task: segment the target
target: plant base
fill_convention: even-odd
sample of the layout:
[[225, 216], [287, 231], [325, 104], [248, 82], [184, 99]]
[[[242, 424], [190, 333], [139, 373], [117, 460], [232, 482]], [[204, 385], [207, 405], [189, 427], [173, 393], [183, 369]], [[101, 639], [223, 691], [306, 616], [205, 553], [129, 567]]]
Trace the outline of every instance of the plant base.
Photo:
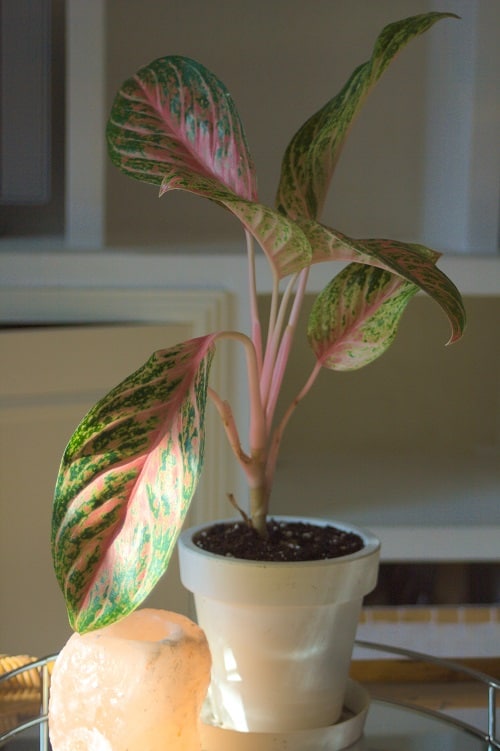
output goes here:
[[307, 751], [339, 751], [350, 746], [362, 737], [370, 700], [365, 688], [349, 679], [345, 696], [344, 709], [338, 722], [330, 726], [300, 730], [277, 732], [243, 732], [215, 725], [210, 714], [210, 707], [205, 705], [200, 735], [203, 751], [261, 751]]

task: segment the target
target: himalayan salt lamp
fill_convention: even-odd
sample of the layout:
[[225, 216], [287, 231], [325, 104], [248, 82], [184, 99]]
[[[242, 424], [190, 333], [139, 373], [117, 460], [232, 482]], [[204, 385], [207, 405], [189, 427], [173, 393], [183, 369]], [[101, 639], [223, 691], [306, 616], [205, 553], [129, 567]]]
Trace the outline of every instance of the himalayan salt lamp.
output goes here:
[[185, 616], [165, 611], [145, 608], [134, 612], [117, 623], [82, 635], [73, 634], [62, 650], [53, 669], [49, 707], [49, 734], [53, 751], [192, 751], [200, 751], [199, 717], [210, 679], [211, 657], [203, 631]]

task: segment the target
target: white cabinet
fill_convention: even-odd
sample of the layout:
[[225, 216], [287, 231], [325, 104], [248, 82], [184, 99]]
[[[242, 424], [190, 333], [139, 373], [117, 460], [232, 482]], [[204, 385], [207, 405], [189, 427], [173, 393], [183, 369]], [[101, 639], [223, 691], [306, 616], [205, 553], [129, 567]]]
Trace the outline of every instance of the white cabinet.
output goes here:
[[[59, 464], [64, 448], [72, 433], [89, 408], [111, 388], [144, 363], [153, 351], [170, 346], [193, 336], [197, 325], [195, 311], [182, 316], [182, 305], [170, 300], [170, 314], [167, 294], [131, 294], [126, 296], [120, 317], [132, 319], [129, 323], [112, 322], [111, 307], [118, 314], [120, 299], [110, 291], [99, 295], [74, 291], [70, 296], [74, 305], [71, 313], [64, 310], [69, 297], [48, 294], [44, 304], [38, 299], [38, 316], [31, 317], [31, 323], [53, 316], [48, 298], [59, 305], [60, 325], [26, 325], [0, 329], [0, 349], [2, 361], [0, 378], [0, 651], [15, 654], [29, 651], [39, 656], [60, 648], [69, 633], [64, 603], [53, 572], [50, 551], [50, 527], [53, 492]], [[190, 598], [180, 584], [175, 555], [172, 565], [149, 599], [147, 604], [189, 614]], [[210, 453], [202, 486], [207, 486], [225, 463]], [[210, 503], [193, 502], [192, 521], [198, 521], [210, 514]], [[69, 322], [82, 300], [86, 301], [87, 321]], [[204, 318], [210, 318], [218, 304], [214, 306], [207, 300]], [[152, 320], [144, 325], [138, 322], [146, 316], [145, 309]], [[154, 323], [155, 318], [165, 317], [166, 323]], [[217, 493], [219, 489], [216, 481], [210, 489]], [[32, 304], [35, 296], [28, 294]], [[198, 295], [198, 307], [203, 296]]]
[[[0, 643], [4, 652], [23, 653], [30, 649], [39, 656], [61, 647], [69, 632], [63, 599], [56, 582], [50, 555], [50, 525], [53, 490], [62, 452], [73, 431], [89, 408], [113, 386], [142, 364], [154, 350], [185, 339], [186, 331], [182, 326], [94, 326], [7, 330], [0, 333], [0, 345], [3, 363], [0, 379], [0, 555]], [[153, 600], [158, 606], [187, 613], [188, 595], [179, 584], [174, 565], [156, 591]]]

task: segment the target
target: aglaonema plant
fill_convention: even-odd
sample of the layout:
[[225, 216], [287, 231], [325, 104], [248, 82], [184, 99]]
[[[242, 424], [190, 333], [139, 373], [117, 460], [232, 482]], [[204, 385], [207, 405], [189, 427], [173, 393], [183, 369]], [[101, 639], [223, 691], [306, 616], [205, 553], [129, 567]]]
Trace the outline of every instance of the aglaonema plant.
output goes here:
[[[252, 331], [211, 333], [158, 352], [94, 406], [75, 431], [62, 458], [54, 499], [52, 545], [56, 573], [64, 594], [72, 627], [81, 632], [97, 628], [128, 614], [141, 603], [165, 571], [197, 483], [203, 462], [205, 405], [209, 397], [215, 404], [236, 459], [247, 477], [249, 492], [249, 519], [260, 534], [266, 535], [266, 522], [277, 457], [285, 426], [323, 368], [345, 371], [363, 367], [382, 355], [392, 342], [405, 307], [417, 290], [423, 290], [441, 306], [451, 323], [450, 343], [462, 336], [466, 316], [458, 289], [435, 265], [440, 254], [422, 245], [383, 239], [353, 239], [319, 221], [329, 184], [350, 126], [368, 94], [400, 49], [450, 13], [428, 13], [390, 24], [379, 34], [371, 58], [355, 70], [342, 89], [297, 130], [285, 151], [274, 209], [258, 202], [255, 167], [233, 99], [222, 82], [200, 63], [182, 56], [163, 57], [144, 67], [122, 85], [113, 103], [107, 129], [108, 150], [113, 163], [131, 177], [157, 185], [161, 196], [173, 190], [188, 191], [221, 205], [240, 221], [246, 238]], [[277, 418], [276, 408], [306, 289], [309, 270], [314, 263], [348, 262], [315, 299], [306, 333], [316, 359], [311, 374], [289, 407]], [[219, 340], [227, 337], [245, 349], [251, 417], [244, 442], [229, 403], [209, 386], [209, 369]], [[255, 266], [257, 245], [265, 255], [273, 282], [269, 318], [263, 326], [258, 314]]]

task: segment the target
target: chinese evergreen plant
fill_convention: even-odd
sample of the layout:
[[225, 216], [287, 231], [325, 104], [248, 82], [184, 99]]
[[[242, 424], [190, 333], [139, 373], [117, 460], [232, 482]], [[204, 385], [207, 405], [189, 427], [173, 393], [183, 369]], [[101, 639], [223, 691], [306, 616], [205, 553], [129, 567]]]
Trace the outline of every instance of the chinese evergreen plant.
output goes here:
[[[200, 63], [182, 56], [163, 57], [144, 67], [123, 84], [113, 103], [107, 129], [109, 153], [113, 163], [131, 177], [157, 185], [161, 196], [173, 190], [184, 190], [209, 199], [233, 214], [241, 223], [247, 242], [252, 331], [211, 333], [158, 352], [93, 407], [75, 431], [62, 458], [54, 500], [52, 546], [56, 573], [65, 597], [72, 626], [81, 632], [105, 625], [129, 613], [141, 603], [165, 571], [202, 468], [206, 398], [212, 399], [221, 417], [233, 452], [248, 480], [251, 524], [264, 535], [277, 457], [284, 429], [293, 411], [312, 386], [321, 368], [344, 371], [360, 368], [382, 355], [393, 341], [399, 321], [410, 298], [420, 289], [436, 300], [450, 320], [452, 343], [460, 337], [466, 320], [461, 297], [454, 285], [435, 265], [440, 254], [422, 245], [383, 239], [353, 239], [319, 221], [329, 184], [348, 131], [368, 94], [401, 48], [451, 13], [428, 13], [390, 24], [379, 34], [371, 58], [355, 70], [342, 89], [296, 131], [284, 154], [274, 209], [259, 203], [254, 166], [236, 107], [224, 84]], [[326, 286], [314, 303], [306, 333], [316, 361], [309, 378], [278, 422], [275, 411], [312, 264], [333, 261], [349, 262]], [[218, 342], [224, 337], [245, 347], [251, 412], [247, 444], [242, 439], [229, 403], [209, 386], [209, 369]], [[256, 245], [265, 253], [273, 283], [271, 310], [265, 327], [259, 319], [254, 264]]]

